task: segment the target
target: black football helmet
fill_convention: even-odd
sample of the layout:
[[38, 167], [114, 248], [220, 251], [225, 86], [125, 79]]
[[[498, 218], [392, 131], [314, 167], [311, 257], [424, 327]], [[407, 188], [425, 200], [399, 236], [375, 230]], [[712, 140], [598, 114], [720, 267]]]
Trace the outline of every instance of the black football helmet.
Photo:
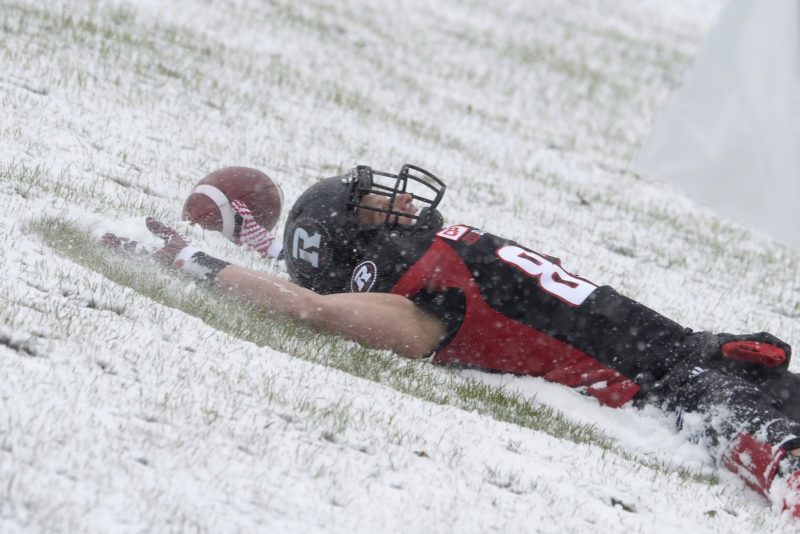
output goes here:
[[[443, 224], [443, 218], [437, 209], [446, 189], [445, 184], [433, 174], [418, 167], [406, 164], [398, 174], [376, 171], [367, 166], [359, 166], [341, 175], [325, 179], [311, 186], [298, 198], [288, 215], [284, 232], [284, 257], [289, 275], [295, 283], [323, 294], [347, 292], [352, 270], [362, 260], [364, 253], [376, 240], [417, 231], [439, 230]], [[420, 210], [414, 215], [395, 210], [395, 198], [401, 193], [409, 193]], [[359, 224], [355, 212], [360, 209], [386, 213], [382, 224]], [[386, 208], [361, 203], [366, 194], [380, 195], [390, 199]], [[412, 220], [412, 224], [398, 224], [399, 217]]]

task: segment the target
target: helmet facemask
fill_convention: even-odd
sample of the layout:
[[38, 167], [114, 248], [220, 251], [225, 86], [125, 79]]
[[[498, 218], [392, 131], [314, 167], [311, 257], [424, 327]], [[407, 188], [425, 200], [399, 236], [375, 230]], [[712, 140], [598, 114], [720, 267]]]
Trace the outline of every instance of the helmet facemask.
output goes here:
[[[441, 180], [428, 171], [406, 163], [397, 175], [374, 170], [367, 166], [360, 166], [353, 169], [342, 178], [351, 184], [349, 208], [354, 210], [367, 210], [384, 214], [382, 225], [389, 227], [405, 226], [438, 228], [442, 226], [442, 217], [436, 209], [443, 197], [446, 186]], [[400, 210], [397, 206], [397, 197], [402, 194], [409, 194], [418, 211], [413, 214]], [[363, 198], [369, 194], [388, 198], [387, 207], [380, 207], [364, 203]], [[411, 221], [411, 223], [399, 224], [400, 218]]]

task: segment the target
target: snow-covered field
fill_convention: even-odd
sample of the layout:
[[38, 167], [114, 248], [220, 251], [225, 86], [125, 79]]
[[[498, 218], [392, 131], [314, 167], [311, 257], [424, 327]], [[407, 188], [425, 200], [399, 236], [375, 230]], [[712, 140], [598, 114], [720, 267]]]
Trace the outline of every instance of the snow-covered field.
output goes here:
[[[288, 203], [315, 180], [362, 163], [390, 171], [407, 162], [428, 168], [451, 185], [442, 208], [450, 222], [473, 223], [561, 258], [569, 269], [620, 290], [693, 328], [739, 332], [768, 330], [791, 342], [800, 342], [800, 253], [713, 215], [670, 187], [627, 170], [628, 161], [687, 67], [721, 6], [717, 0], [538, 0], [495, 2], [220, 0], [0, 0], [0, 273], [0, 531], [135, 532], [149, 531], [252, 532], [789, 532], [798, 528], [730, 474], [718, 474], [703, 449], [671, 430], [669, 419], [654, 410], [607, 409], [571, 390], [536, 379], [449, 370], [422, 363], [422, 371], [450, 384], [478, 380], [556, 408], [572, 421], [591, 424], [617, 441], [612, 449], [571, 441], [446, 403], [432, 403], [399, 390], [225, 333], [185, 311], [113, 282], [68, 246], [50, 248], [40, 221], [58, 221], [94, 237], [110, 230], [143, 238], [143, 219], [151, 214], [177, 224], [183, 200], [194, 182], [216, 168], [231, 165], [257, 166], [281, 184]], [[194, 242], [240, 263], [281, 270], [195, 229]], [[343, 345], [322, 341], [319, 360]], [[678, 467], [689, 468], [697, 477], [681, 476]]]

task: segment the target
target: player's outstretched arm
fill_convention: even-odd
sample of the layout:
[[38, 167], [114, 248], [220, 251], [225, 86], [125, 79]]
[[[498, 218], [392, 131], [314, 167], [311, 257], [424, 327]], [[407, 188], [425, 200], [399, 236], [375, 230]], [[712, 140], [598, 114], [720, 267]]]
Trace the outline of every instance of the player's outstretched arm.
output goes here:
[[407, 357], [424, 357], [435, 349], [445, 332], [443, 324], [436, 318], [426, 313], [406, 298], [398, 295], [379, 293], [347, 293], [328, 295], [320, 295], [290, 282], [261, 272], [230, 264], [219, 272], [214, 282], [214, 286], [260, 309], [299, 321], [321, 331], [338, 334], [372, 348], [390, 350]]
[[[175, 230], [149, 217], [146, 226], [154, 234], [164, 239], [166, 245], [151, 255], [158, 261], [180, 270], [184, 273], [227, 293], [258, 309], [299, 321], [321, 331], [338, 334], [361, 343], [367, 347], [393, 351], [405, 357], [422, 357], [431, 353], [444, 335], [445, 329], [441, 321], [425, 312], [407, 299], [399, 295], [363, 293], [320, 295], [283, 279], [216, 259], [190, 246], [189, 242]], [[128, 241], [108, 233], [104, 238], [105, 243], [115, 248], [125, 248]]]

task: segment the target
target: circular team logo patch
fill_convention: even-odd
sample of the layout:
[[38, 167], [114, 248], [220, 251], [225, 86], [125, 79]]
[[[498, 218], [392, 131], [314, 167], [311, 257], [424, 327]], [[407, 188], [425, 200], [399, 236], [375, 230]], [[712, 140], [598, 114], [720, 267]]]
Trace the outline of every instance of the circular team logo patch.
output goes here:
[[374, 262], [370, 261], [364, 261], [355, 267], [351, 280], [351, 292], [358, 293], [369, 292], [374, 285], [377, 275], [377, 268]]

